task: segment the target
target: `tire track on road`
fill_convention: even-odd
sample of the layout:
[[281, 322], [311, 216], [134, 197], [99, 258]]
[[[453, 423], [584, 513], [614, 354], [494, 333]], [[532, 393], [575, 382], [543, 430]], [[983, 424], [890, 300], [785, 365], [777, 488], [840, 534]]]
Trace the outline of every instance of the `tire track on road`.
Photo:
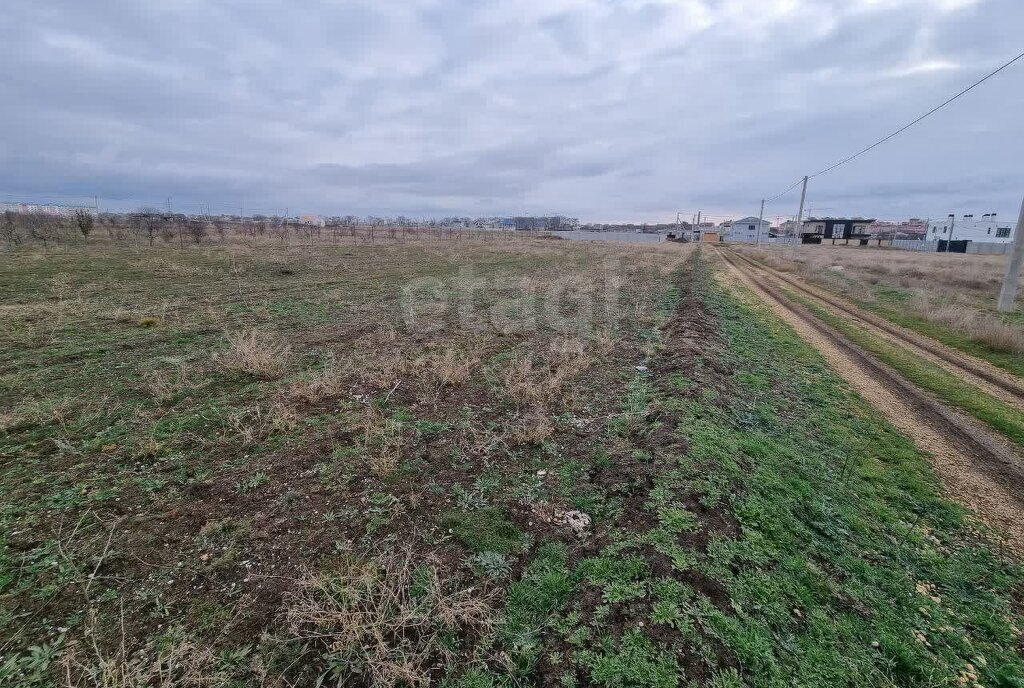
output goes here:
[[902, 328], [880, 317], [846, 302], [839, 296], [822, 291], [732, 250], [731, 255], [757, 271], [790, 286], [825, 307], [857, 319], [862, 326], [873, 334], [902, 347], [960, 377], [994, 397], [1024, 411], [1024, 382], [1010, 373], [963, 352], [946, 346], [929, 338]]
[[1008, 547], [1024, 555], [1024, 460], [978, 422], [942, 404], [904, 379], [896, 372], [866, 354], [819, 320], [806, 308], [772, 292], [763, 280], [747, 272], [720, 252], [729, 273], [720, 273], [730, 287], [739, 282], [745, 286], [822, 355], [832, 368], [895, 427], [914, 441], [917, 447], [928, 454], [949, 496], [976, 512], [983, 521], [1006, 535]]

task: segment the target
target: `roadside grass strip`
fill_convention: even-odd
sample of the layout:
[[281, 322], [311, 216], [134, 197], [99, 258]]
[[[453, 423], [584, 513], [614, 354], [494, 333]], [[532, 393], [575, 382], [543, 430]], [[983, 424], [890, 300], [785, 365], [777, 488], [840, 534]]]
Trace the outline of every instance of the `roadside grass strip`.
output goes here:
[[828, 325], [841, 333], [851, 341], [897, 371], [908, 380], [934, 394], [941, 400], [966, 412], [999, 432], [1020, 446], [1024, 448], [1024, 413], [999, 400], [925, 359], [876, 336], [846, 319], [835, 315], [792, 291], [784, 290], [787, 297], [802, 304]]
[[1024, 377], [1024, 357], [1019, 354], [1001, 350], [985, 343], [973, 339], [965, 334], [956, 331], [943, 324], [933, 322], [909, 312], [899, 310], [884, 302], [876, 303], [853, 299], [855, 305], [887, 319], [895, 324], [916, 332], [990, 363], [1017, 376]]

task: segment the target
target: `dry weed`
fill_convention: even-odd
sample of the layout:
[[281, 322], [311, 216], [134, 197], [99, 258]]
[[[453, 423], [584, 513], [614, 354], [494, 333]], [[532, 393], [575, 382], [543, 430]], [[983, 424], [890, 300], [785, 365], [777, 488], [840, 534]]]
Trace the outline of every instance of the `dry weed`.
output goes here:
[[292, 354], [291, 347], [272, 334], [253, 328], [238, 332], [225, 334], [229, 349], [215, 355], [215, 360], [228, 371], [246, 373], [261, 379], [276, 379], [281, 377], [287, 370]]
[[453, 635], [474, 638], [487, 634], [493, 627], [492, 595], [485, 595], [474, 589], [454, 589], [446, 585], [436, 562], [418, 559], [408, 547], [396, 552], [386, 552], [367, 558], [345, 555], [329, 570], [307, 575], [292, 595], [286, 617], [293, 635], [320, 647], [332, 684], [345, 685], [352, 681], [380, 687], [429, 685], [436, 669], [472, 659], [455, 651], [446, 640]]
[[13, 411], [15, 410], [0, 409], [0, 433], [5, 433], [10, 431], [15, 428], [28, 424], [29, 418], [23, 414]]
[[209, 647], [184, 642], [169, 645], [152, 655], [144, 651], [130, 656], [122, 650], [113, 655], [105, 655], [95, 646], [90, 654], [76, 647], [65, 652], [61, 659], [62, 681], [64, 688], [137, 688], [141, 686], [156, 688], [202, 688], [219, 685], [221, 680], [216, 674], [217, 659]]
[[794, 253], [788, 250], [766, 249], [755, 252], [755, 257], [777, 270], [795, 272], [830, 289], [860, 300], [872, 300], [870, 285], [895, 286], [917, 293], [906, 305], [913, 313], [928, 321], [944, 326], [969, 338], [1005, 352], [1024, 353], [1024, 331], [1020, 326], [1010, 325], [985, 309], [993, 305], [1005, 268], [1006, 256], [923, 253], [906, 251], [849, 249], [844, 247], [818, 247]]
[[[77, 641], [69, 644], [60, 654], [56, 679], [65, 688], [205, 688], [241, 684], [239, 677], [243, 676], [267, 688], [279, 685], [280, 681], [269, 676], [261, 656], [255, 654], [234, 665], [226, 665], [212, 649], [210, 643], [202, 644], [188, 640], [167, 638], [158, 643], [150, 643], [136, 651], [129, 652], [122, 609], [120, 644], [113, 653], [104, 651], [96, 643], [98, 621], [94, 610], [88, 613], [85, 631], [86, 642]], [[222, 635], [230, 629], [238, 615], [221, 630]]]
[[524, 413], [519, 415], [507, 425], [505, 433], [505, 440], [509, 445], [530, 444], [539, 444], [551, 436], [555, 429], [547, 409], [543, 407], [531, 407]]
[[148, 391], [157, 403], [162, 404], [168, 402], [181, 392], [187, 389], [199, 389], [205, 386], [208, 382], [197, 382], [191, 379], [185, 362], [181, 362], [173, 372], [164, 370], [156, 370], [148, 372], [145, 376]]
[[274, 399], [266, 407], [258, 405], [238, 410], [230, 414], [227, 419], [227, 425], [232, 434], [228, 437], [237, 437], [241, 442], [242, 446], [251, 446], [259, 443], [266, 439], [276, 432], [289, 432], [295, 430], [298, 426], [298, 418], [296, 412], [284, 400]]
[[406, 441], [401, 423], [371, 404], [366, 404], [360, 426], [362, 433], [362, 445], [366, 453], [367, 462], [370, 469], [377, 476], [384, 477], [394, 472], [398, 467]]
[[433, 388], [435, 401], [444, 388], [461, 384], [468, 380], [474, 370], [481, 365], [481, 355], [478, 349], [463, 351], [453, 347], [449, 347], [440, 351], [436, 351], [413, 360], [408, 367], [408, 373], [426, 379]]
[[522, 406], [546, 406], [556, 401], [564, 395], [567, 385], [591, 365], [593, 361], [586, 349], [584, 341], [574, 337], [564, 337], [552, 341], [545, 356], [541, 357], [529, 352], [520, 352], [513, 355], [498, 377], [498, 381], [504, 393]]
[[361, 352], [345, 363], [345, 373], [363, 386], [379, 391], [393, 388], [409, 370], [410, 362], [400, 351], [393, 349], [378, 349], [371, 351]]
[[316, 371], [307, 378], [293, 383], [288, 390], [288, 397], [295, 400], [299, 400], [312, 404], [319, 403], [327, 399], [339, 398], [346, 392], [345, 375], [343, 370], [332, 356], [322, 368]]

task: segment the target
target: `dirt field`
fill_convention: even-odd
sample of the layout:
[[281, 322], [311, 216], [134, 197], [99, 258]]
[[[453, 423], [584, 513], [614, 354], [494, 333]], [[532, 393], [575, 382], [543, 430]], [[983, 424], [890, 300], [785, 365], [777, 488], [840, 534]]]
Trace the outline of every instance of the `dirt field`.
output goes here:
[[461, 686], [1021, 685], [1022, 569], [981, 522], [947, 499], [925, 456], [827, 367], [827, 362], [763, 305], [721, 286], [702, 252], [681, 245], [633, 246], [536, 240], [440, 240], [287, 248], [98, 246], [0, 253], [0, 526], [0, 686], [138, 686], [444, 685]]

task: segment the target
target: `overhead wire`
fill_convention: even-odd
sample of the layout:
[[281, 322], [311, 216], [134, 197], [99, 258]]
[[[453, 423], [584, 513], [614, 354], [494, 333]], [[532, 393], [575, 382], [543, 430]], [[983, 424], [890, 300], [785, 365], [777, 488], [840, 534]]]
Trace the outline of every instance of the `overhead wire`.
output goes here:
[[[999, 66], [954, 95], [903, 126], [868, 146], [845, 158], [808, 176], [808, 180], [824, 175], [856, 159], [892, 139], [963, 96], [1017, 62], [1024, 58], [1024, 51]], [[803, 176], [786, 189], [774, 195], [764, 199], [765, 204], [775, 201], [789, 193], [804, 181]]]
[[808, 179], [820, 176], [848, 163], [888, 141], [960, 98], [972, 90], [1004, 70], [1024, 57], [1024, 52], [1022, 52], [945, 101], [903, 126], [854, 154], [835, 163], [809, 176]]
[[795, 182], [790, 186], [783, 191], [771, 197], [763, 199], [766, 204], [780, 198], [798, 186], [803, 182], [803, 176]]

